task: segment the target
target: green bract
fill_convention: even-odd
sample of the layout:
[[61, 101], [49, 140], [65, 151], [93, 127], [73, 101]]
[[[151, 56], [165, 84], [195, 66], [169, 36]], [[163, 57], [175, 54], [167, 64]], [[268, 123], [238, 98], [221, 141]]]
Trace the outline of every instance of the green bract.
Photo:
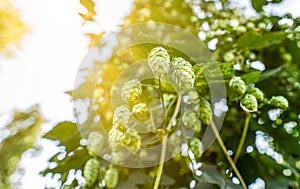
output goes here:
[[137, 101], [141, 95], [142, 93], [142, 87], [140, 81], [137, 79], [133, 79], [131, 80], [126, 82], [122, 87], [121, 91], [122, 97], [125, 103], [133, 103]]
[[170, 57], [167, 51], [167, 50], [162, 47], [154, 47], [150, 52], [148, 56], [148, 64], [152, 71], [154, 76], [157, 78], [163, 77], [165, 74], [169, 72], [170, 66]]
[[241, 77], [233, 77], [229, 82], [229, 86], [232, 91], [238, 96], [240, 96], [244, 95], [245, 91], [246, 93], [246, 88], [247, 88], [245, 83], [242, 79]]
[[98, 177], [99, 169], [100, 164], [98, 160], [94, 158], [92, 158], [88, 160], [85, 165], [83, 171], [83, 175], [86, 180], [88, 186], [92, 186], [94, 184]]
[[250, 94], [246, 94], [242, 99], [241, 98], [240, 105], [244, 111], [249, 112], [253, 112], [257, 111], [258, 107], [258, 103], [256, 97], [254, 95]]
[[287, 99], [285, 97], [281, 96], [273, 96], [269, 102], [269, 103], [277, 108], [285, 109], [288, 108], [289, 104]]
[[180, 57], [178, 58], [174, 58], [171, 63], [172, 67], [173, 75], [174, 80], [181, 89], [186, 90], [192, 89], [194, 86], [195, 75], [193, 71], [192, 66], [189, 62]]

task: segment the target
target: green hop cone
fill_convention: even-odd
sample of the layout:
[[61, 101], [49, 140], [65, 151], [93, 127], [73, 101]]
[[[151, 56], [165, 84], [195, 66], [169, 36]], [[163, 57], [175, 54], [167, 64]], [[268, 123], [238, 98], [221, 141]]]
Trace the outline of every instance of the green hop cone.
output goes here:
[[258, 102], [262, 102], [264, 99], [264, 95], [262, 91], [258, 88], [254, 87], [249, 87], [247, 90], [248, 93], [251, 94], [256, 97], [256, 98]]
[[207, 125], [211, 122], [212, 112], [210, 104], [205, 98], [201, 97], [200, 98], [200, 120], [206, 125]]
[[83, 175], [86, 180], [88, 186], [92, 186], [96, 181], [98, 177], [99, 172], [99, 168], [100, 164], [98, 160], [94, 158], [92, 158], [88, 160], [85, 165], [83, 171]]
[[155, 78], [160, 78], [162, 77], [169, 72], [170, 66], [170, 57], [167, 51], [167, 50], [162, 47], [154, 47], [150, 52], [148, 56], [148, 64], [152, 71]]
[[104, 178], [106, 185], [107, 188], [111, 189], [116, 187], [118, 183], [119, 178], [119, 174], [117, 169], [115, 168], [110, 167], [105, 173]]
[[245, 91], [246, 93], [246, 88], [247, 88], [245, 83], [242, 79], [241, 77], [233, 77], [229, 82], [229, 86], [232, 91], [238, 96], [240, 96], [244, 95]]
[[177, 85], [184, 91], [192, 89], [194, 87], [195, 75], [193, 71], [192, 66], [189, 62], [180, 57], [178, 58], [174, 58], [171, 63], [173, 71], [173, 78]]
[[251, 94], [247, 94], [241, 99], [240, 104], [240, 105], [244, 111], [249, 112], [256, 112], [258, 109], [258, 104], [257, 100], [255, 96]]
[[223, 55], [223, 59], [227, 62], [231, 62], [235, 59], [235, 55], [230, 51], [227, 52]]
[[129, 109], [126, 105], [122, 105], [118, 107], [114, 110], [113, 121], [113, 126], [117, 128], [122, 131], [129, 126], [131, 115], [131, 113]]
[[135, 118], [140, 121], [145, 121], [149, 119], [150, 117], [150, 113], [148, 108], [146, 104], [144, 103], [140, 103], [135, 105], [134, 105], [132, 109], [132, 113]]
[[203, 147], [202, 143], [198, 138], [194, 137], [193, 137], [190, 142], [189, 145], [190, 150], [192, 151], [196, 158], [200, 158], [202, 156], [203, 152]]
[[95, 131], [89, 134], [88, 139], [87, 138], [88, 144], [87, 149], [90, 156], [95, 157], [97, 156], [97, 153], [99, 153], [103, 146], [103, 135]]
[[142, 93], [142, 87], [140, 81], [141, 80], [136, 79], [132, 79], [132, 80], [125, 82], [121, 89], [121, 94], [123, 99], [125, 103], [133, 103], [137, 101], [141, 95]]
[[192, 90], [193, 91], [189, 91], [187, 94], [188, 100], [188, 104], [191, 105], [193, 110], [197, 112], [200, 110], [199, 97], [198, 93], [196, 91]]
[[191, 129], [195, 132], [197, 133], [201, 132], [202, 127], [201, 122], [199, 119], [199, 117], [195, 111], [190, 110], [186, 110], [183, 114], [182, 118], [181, 120], [184, 126]]
[[128, 130], [126, 133], [127, 135], [130, 139], [129, 143], [126, 146], [133, 150], [137, 150], [140, 149], [141, 145], [141, 138], [137, 131], [132, 129]]
[[269, 104], [273, 105], [274, 107], [284, 109], [288, 108], [289, 104], [288, 100], [285, 97], [281, 96], [273, 96], [269, 102]]

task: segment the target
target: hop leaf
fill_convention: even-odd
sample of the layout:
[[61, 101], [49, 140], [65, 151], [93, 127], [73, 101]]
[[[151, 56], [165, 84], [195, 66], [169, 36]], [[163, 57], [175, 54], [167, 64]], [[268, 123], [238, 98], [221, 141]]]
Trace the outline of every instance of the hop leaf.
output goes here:
[[86, 180], [88, 186], [92, 186], [96, 181], [98, 177], [99, 172], [99, 168], [100, 164], [98, 160], [94, 158], [92, 158], [88, 160], [85, 165], [83, 171], [83, 175]]
[[112, 167], [108, 169], [105, 173], [104, 177], [106, 185], [107, 188], [112, 189], [110, 188], [115, 188], [118, 183], [119, 178], [119, 174], [117, 169], [116, 168], [112, 168]]
[[212, 112], [210, 104], [206, 99], [201, 97], [200, 100], [200, 119], [203, 123], [207, 125], [211, 122]]
[[167, 51], [167, 50], [162, 47], [154, 47], [150, 52], [148, 56], [148, 64], [151, 69], [153, 73], [154, 77], [159, 78], [163, 76], [169, 72], [170, 66], [170, 57]]
[[137, 101], [138, 100], [142, 93], [142, 89], [140, 81], [137, 79], [132, 79], [134, 80], [127, 81], [122, 87], [121, 91], [122, 97], [124, 101], [124, 102], [129, 103], [133, 103]]
[[114, 126], [120, 130], [125, 130], [125, 128], [127, 128], [130, 122], [131, 114], [130, 110], [129, 109], [126, 105], [122, 105], [118, 107], [114, 110], [113, 122], [113, 126]]
[[194, 87], [195, 75], [193, 71], [192, 66], [189, 62], [184, 60], [184, 59], [180, 57], [178, 58], [174, 58], [171, 63], [173, 72], [173, 77], [175, 81], [180, 88], [184, 90], [188, 90], [193, 88]]
[[264, 100], [264, 96], [263, 92], [259, 89], [255, 87], [252, 87], [248, 88], [247, 92], [250, 94], [254, 95], [259, 102], [262, 102]]
[[134, 105], [132, 109], [132, 113], [135, 118], [140, 121], [145, 121], [149, 119], [150, 115], [149, 110], [146, 104], [144, 103], [141, 103]]
[[103, 145], [103, 135], [97, 132], [91, 132], [88, 137], [88, 144], [87, 149], [90, 156], [95, 157], [96, 157], [98, 152], [102, 149]]
[[284, 97], [282, 96], [273, 96], [269, 102], [269, 104], [270, 104], [276, 107], [277, 108], [285, 109], [288, 108], [289, 104], [288, 100]]
[[191, 151], [192, 151], [196, 158], [200, 158], [202, 156], [203, 152], [203, 147], [202, 143], [198, 138], [194, 137], [193, 137], [190, 142], [189, 145]]
[[229, 82], [229, 86], [232, 91], [237, 95], [240, 96], [244, 95], [245, 91], [246, 93], [246, 87], [247, 89], [245, 82], [240, 78], [242, 77], [233, 77]]
[[258, 103], [256, 97], [254, 95], [250, 94], [246, 94], [242, 99], [241, 98], [240, 105], [244, 111], [249, 112], [253, 112], [257, 111], [258, 107]]

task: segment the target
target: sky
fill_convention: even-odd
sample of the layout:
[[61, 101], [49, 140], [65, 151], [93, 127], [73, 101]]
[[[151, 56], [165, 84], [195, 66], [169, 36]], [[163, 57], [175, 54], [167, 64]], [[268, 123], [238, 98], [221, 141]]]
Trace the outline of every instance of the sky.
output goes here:
[[[20, 48], [12, 58], [8, 58], [0, 57], [0, 128], [8, 122], [11, 111], [15, 109], [25, 109], [35, 104], [39, 103], [44, 117], [51, 122], [43, 128], [46, 130], [53, 125], [52, 123], [64, 120], [74, 120], [71, 98], [63, 92], [73, 89], [76, 73], [79, 66], [88, 49], [88, 39], [83, 33], [90, 32], [112, 31], [116, 29], [118, 24], [122, 23], [123, 16], [130, 10], [131, 0], [96, 0], [96, 9], [98, 13], [95, 24], [88, 23], [84, 26], [82, 26], [83, 19], [77, 14], [86, 10], [80, 5], [79, 0], [13, 0], [15, 7], [21, 10], [22, 19], [28, 24], [31, 30], [24, 38]], [[44, 154], [39, 164], [26, 173], [23, 183], [23, 188], [42, 188], [45, 181], [37, 176], [37, 174], [41, 167], [46, 166], [45, 161], [56, 149], [50, 144], [45, 142], [42, 144], [48, 147], [48, 151], [43, 152]], [[300, 16], [300, 1], [288, 0], [278, 6], [272, 7], [266, 7], [266, 10], [281, 15], [286, 11], [298, 16]], [[22, 160], [23, 164], [36, 164], [36, 159], [29, 156]], [[237, 3], [243, 2], [249, 5], [248, 1], [241, 1], [233, 0]], [[246, 9], [250, 15], [254, 12], [250, 9]], [[34, 178], [35, 182], [31, 182]]]

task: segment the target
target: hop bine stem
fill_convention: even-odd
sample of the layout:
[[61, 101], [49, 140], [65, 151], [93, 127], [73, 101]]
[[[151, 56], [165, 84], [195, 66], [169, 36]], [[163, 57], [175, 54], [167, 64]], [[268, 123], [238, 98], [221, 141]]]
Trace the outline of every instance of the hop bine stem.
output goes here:
[[[242, 149], [244, 145], [248, 130], [250, 121], [251, 115], [252, 114], [248, 113], [247, 114], [243, 130], [242, 134], [237, 150], [236, 154], [233, 161], [235, 162], [233, 163], [237, 163], [237, 161], [241, 153]], [[232, 167], [228, 172], [227, 177], [229, 178], [230, 175], [232, 171]]]
[[[158, 170], [153, 189], [158, 189], [163, 171], [164, 164], [166, 152], [167, 144], [168, 132], [164, 132], [162, 139], [162, 146], [161, 150], [160, 159]], [[166, 131], [169, 131], [172, 125], [172, 121], [176, 118], [180, 109], [181, 99], [181, 93], [180, 95], [179, 93], [177, 102], [176, 107], [170, 120], [166, 129]]]
[[212, 120], [211, 124], [210, 124], [213, 131], [216, 137], [218, 142], [222, 149], [224, 154], [225, 155], [233, 170], [237, 176], [240, 181], [242, 186], [244, 189], [248, 189], [248, 188], [243, 178], [240, 173], [231, 157], [227, 154], [227, 150], [226, 146], [225, 146], [223, 141], [219, 134], [218, 129], [217, 130], [216, 126]]

